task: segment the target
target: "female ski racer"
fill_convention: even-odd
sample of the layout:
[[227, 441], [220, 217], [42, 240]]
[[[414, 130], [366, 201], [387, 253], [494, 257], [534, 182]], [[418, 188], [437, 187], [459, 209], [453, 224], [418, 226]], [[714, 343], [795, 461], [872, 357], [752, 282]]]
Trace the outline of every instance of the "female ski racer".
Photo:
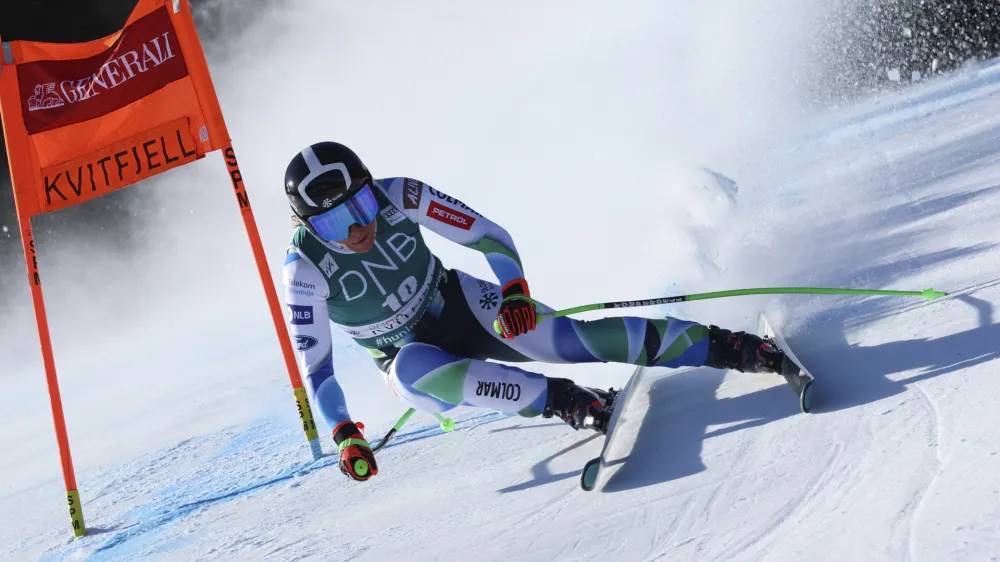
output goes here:
[[[567, 363], [612, 362], [661, 367], [704, 366], [750, 372], [779, 372], [785, 356], [757, 336], [673, 318], [612, 317], [591, 321], [557, 317], [536, 326], [536, 305], [508, 296], [531, 294], [515, 244], [507, 231], [460, 201], [416, 179], [401, 177], [375, 179], [354, 152], [338, 142], [319, 142], [297, 153], [286, 169], [285, 190], [297, 224], [287, 251], [283, 272], [289, 326], [298, 360], [321, 417], [331, 429], [339, 450], [341, 471], [356, 480], [366, 480], [378, 473], [376, 459], [358, 424], [351, 420], [343, 392], [334, 375], [330, 321], [370, 352], [394, 394], [412, 407], [427, 412], [444, 412], [460, 404], [527, 416], [557, 416], [574, 428], [601, 426], [592, 420], [607, 420], [606, 393], [565, 380], [490, 361]], [[482, 253], [496, 276], [497, 283], [448, 268], [425, 245], [420, 227], [427, 228], [451, 241]]]

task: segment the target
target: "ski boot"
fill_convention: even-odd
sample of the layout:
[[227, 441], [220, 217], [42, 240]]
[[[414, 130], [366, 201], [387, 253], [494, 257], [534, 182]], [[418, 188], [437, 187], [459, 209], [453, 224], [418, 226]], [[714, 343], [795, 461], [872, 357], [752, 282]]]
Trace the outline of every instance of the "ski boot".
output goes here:
[[709, 347], [704, 366], [722, 369], [734, 369], [741, 372], [762, 373], [773, 373], [788, 377], [798, 375], [799, 369], [769, 338], [765, 339], [742, 331], [734, 332], [709, 325]]
[[567, 379], [547, 377], [547, 391], [546, 404], [541, 416], [547, 418], [557, 416], [575, 429], [585, 428], [594, 430], [603, 433], [610, 418], [609, 404], [615, 394], [612, 390], [607, 392], [579, 386]]

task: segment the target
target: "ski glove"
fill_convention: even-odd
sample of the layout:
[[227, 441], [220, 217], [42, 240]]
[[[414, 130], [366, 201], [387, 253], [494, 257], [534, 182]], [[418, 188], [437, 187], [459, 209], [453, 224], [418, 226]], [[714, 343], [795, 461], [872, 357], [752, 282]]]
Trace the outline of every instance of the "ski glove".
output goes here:
[[[536, 310], [534, 304], [526, 300], [520, 299], [512, 299], [502, 303], [498, 311], [498, 322], [501, 329], [501, 335], [508, 340], [533, 330], [536, 326]], [[502, 290], [502, 296], [505, 298], [511, 295], [519, 295], [530, 296], [530, 294], [526, 280], [522, 278], [518, 278], [507, 283]]]
[[340, 458], [340, 469], [346, 475], [358, 481], [364, 481], [377, 474], [378, 470], [374, 455], [368, 443], [364, 438], [358, 426], [361, 425], [350, 421], [339, 423], [334, 430], [334, 441], [338, 446]]

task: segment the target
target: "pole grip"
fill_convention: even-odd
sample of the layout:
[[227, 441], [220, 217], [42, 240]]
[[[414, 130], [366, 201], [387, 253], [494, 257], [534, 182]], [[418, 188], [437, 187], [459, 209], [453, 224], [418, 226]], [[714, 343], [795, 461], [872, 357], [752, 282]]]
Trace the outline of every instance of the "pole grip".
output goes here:
[[[513, 294], [503, 299], [501, 303], [513, 300], [525, 300], [533, 304], [537, 307], [541, 305], [529, 296], [521, 294]], [[549, 315], [538, 313], [536, 311], [536, 325], [544, 321], [545, 319], [555, 315]], [[493, 328], [496, 334], [502, 334], [502, 330], [500, 326], [499, 319], [495, 319], [493, 323]]]
[[[536, 313], [536, 325], [542, 322], [546, 319], [551, 316], [539, 313]], [[493, 321], [493, 327], [494, 330], [498, 335], [503, 333], [502, 332], [499, 321], [498, 319]]]

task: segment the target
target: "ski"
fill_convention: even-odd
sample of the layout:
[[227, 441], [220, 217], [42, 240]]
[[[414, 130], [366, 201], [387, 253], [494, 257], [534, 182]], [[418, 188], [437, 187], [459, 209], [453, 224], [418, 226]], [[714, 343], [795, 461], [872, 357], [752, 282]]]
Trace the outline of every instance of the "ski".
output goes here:
[[[581, 488], [586, 491], [592, 491], [598, 487], [608, 465], [607, 455], [615, 440], [618, 423], [629, 404], [647, 369], [641, 367], [636, 369], [622, 390], [610, 392], [610, 416], [604, 428], [605, 440], [599, 456], [588, 461], [584, 466], [580, 479]], [[757, 334], [784, 353], [787, 363], [782, 368], [782, 376], [792, 390], [798, 396], [801, 412], [810, 413], [812, 405], [812, 385], [814, 378], [802, 365], [780, 333], [775, 330], [764, 314], [759, 313]], [[595, 420], [594, 429], [601, 430], [601, 420]]]
[[593, 491], [597, 486], [601, 476], [608, 465], [606, 455], [615, 438], [618, 422], [635, 393], [634, 392], [647, 369], [639, 367], [634, 372], [624, 387], [616, 392], [612, 390], [612, 400], [610, 408], [611, 412], [607, 422], [603, 429], [605, 440], [600, 455], [588, 461], [584, 466], [581, 476], [581, 486], [584, 491]]
[[757, 335], [764, 339], [769, 341], [784, 353], [789, 364], [782, 367], [782, 376], [794, 393], [798, 396], [800, 408], [803, 413], [810, 413], [812, 406], [812, 385], [815, 379], [802, 365], [801, 361], [796, 357], [782, 336], [767, 319], [762, 311], [758, 318], [758, 324]]

